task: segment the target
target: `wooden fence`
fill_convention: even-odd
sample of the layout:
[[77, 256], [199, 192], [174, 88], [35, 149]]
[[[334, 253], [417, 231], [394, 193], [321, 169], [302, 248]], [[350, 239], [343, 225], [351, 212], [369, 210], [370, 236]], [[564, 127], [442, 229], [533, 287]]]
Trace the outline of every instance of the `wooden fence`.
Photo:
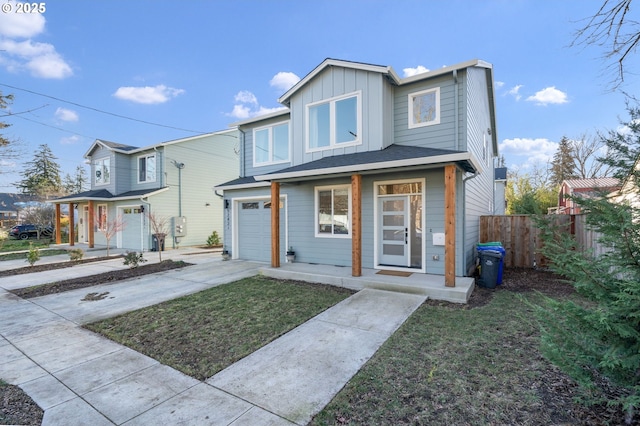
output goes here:
[[[480, 242], [500, 242], [505, 250], [505, 268], [514, 267], [532, 268], [545, 266], [548, 262], [540, 253], [542, 242], [540, 238], [540, 230], [536, 227], [532, 217], [528, 215], [509, 215], [505, 216], [480, 216]], [[586, 227], [586, 214], [578, 215], [549, 215], [556, 225], [566, 225], [566, 229], [575, 236], [579, 247], [583, 249], [593, 249], [595, 255], [604, 253], [606, 249], [596, 242], [600, 235]]]

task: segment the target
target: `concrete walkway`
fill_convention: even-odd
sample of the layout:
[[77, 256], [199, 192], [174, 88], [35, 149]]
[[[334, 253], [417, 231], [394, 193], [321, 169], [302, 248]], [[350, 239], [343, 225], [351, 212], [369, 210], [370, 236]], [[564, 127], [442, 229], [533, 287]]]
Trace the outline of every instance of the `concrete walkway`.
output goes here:
[[[25, 283], [55, 281], [83, 271], [87, 276], [99, 269], [120, 267], [112, 260], [97, 265], [87, 264], [50, 272], [37, 278], [26, 275], [0, 278], [0, 378], [25, 390], [45, 411], [43, 425], [144, 425], [153, 424], [278, 425], [305, 424], [320, 411], [386, 340], [424, 300], [425, 296], [364, 289], [205, 381], [200, 382], [143, 355], [82, 328], [81, 324], [108, 317], [256, 274], [262, 264], [238, 261], [225, 262], [210, 253], [197, 253], [182, 250], [167, 251], [165, 258], [181, 259], [196, 264], [183, 270], [176, 270], [105, 286], [99, 286], [27, 300], [20, 299], [5, 290]], [[82, 297], [91, 292], [99, 293], [108, 292], [103, 300], [83, 302]]]

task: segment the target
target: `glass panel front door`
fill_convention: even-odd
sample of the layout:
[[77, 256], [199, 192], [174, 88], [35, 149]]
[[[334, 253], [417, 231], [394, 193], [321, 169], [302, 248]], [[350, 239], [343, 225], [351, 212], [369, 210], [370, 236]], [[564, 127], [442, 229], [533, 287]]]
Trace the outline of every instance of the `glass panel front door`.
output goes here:
[[380, 258], [379, 264], [397, 266], [409, 266], [409, 213], [408, 209], [409, 205], [409, 200], [407, 196], [401, 196], [399, 197], [389, 197], [379, 198], [380, 226], [380, 244], [379, 248]]

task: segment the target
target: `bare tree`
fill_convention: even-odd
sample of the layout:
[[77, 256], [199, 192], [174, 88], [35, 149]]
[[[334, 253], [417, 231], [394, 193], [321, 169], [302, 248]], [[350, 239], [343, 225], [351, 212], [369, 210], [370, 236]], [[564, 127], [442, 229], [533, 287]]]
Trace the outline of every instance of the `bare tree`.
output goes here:
[[24, 222], [36, 225], [37, 233], [37, 239], [41, 239], [43, 235], [51, 239], [53, 230], [53, 225], [55, 218], [55, 211], [53, 205], [37, 202], [25, 207], [22, 213], [23, 220]]
[[630, 16], [631, 4], [632, 0], [604, 0], [603, 4], [594, 15], [586, 19], [586, 25], [576, 32], [576, 36], [572, 44], [594, 45], [605, 49], [604, 57], [606, 61], [611, 61], [616, 69], [617, 76], [612, 83], [615, 90], [624, 82], [625, 72], [625, 62], [636, 49], [640, 43], [640, 24]]
[[606, 148], [605, 144], [601, 138], [594, 138], [583, 134], [579, 139], [571, 141], [571, 144], [576, 175], [583, 179], [601, 177], [606, 176], [609, 170], [609, 166], [597, 160], [601, 157], [606, 156]]
[[110, 242], [113, 237], [119, 232], [123, 231], [126, 227], [126, 223], [122, 215], [118, 215], [114, 218], [110, 220], [105, 220], [105, 218], [100, 218], [97, 213], [95, 221], [102, 228], [101, 231], [105, 236], [107, 247], [107, 256], [109, 256], [110, 246]]
[[164, 244], [164, 239], [168, 233], [169, 221], [170, 219], [167, 217], [154, 214], [156, 213], [148, 212], [147, 215], [152, 229], [153, 235], [157, 240], [157, 249], [159, 256], [159, 261], [162, 262], [162, 252]]

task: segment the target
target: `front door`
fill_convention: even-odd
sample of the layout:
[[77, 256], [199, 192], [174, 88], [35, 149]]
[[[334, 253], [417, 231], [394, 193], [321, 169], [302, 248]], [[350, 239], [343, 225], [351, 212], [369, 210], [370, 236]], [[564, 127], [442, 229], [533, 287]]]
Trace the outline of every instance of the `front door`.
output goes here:
[[408, 207], [409, 201], [407, 196], [398, 196], [396, 197], [387, 197], [379, 199], [380, 224], [380, 264], [394, 266], [409, 266], [409, 214]]
[[424, 180], [400, 180], [376, 183], [376, 207], [377, 211], [376, 230], [376, 263], [377, 267], [408, 268], [424, 270], [423, 249], [423, 194]]

